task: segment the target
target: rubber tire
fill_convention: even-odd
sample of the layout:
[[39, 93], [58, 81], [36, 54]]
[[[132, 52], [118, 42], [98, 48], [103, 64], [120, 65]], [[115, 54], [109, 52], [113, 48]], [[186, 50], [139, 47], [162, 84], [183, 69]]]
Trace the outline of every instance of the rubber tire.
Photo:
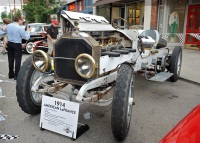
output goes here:
[[180, 54], [181, 58], [181, 63], [180, 63], [182, 66], [182, 48], [180, 46], [176, 46], [178, 47], [175, 47], [172, 53], [170, 60], [170, 67], [169, 68], [171, 73], [173, 73], [173, 76], [170, 77], [170, 79], [172, 82], [176, 82], [178, 79], [180, 75], [181, 67], [180, 68], [179, 73], [177, 73], [178, 68], [177, 67], [179, 55], [180, 53], [181, 55]]
[[[26, 46], [25, 50], [24, 50], [26, 54], [32, 54], [34, 52], [28, 52], [27, 48], [28, 44], [34, 44], [34, 42], [29, 41], [26, 45]], [[33, 47], [32, 46], [32, 48], [33, 48]]]
[[[128, 126], [127, 124], [127, 114], [129, 98], [129, 91], [131, 79], [132, 77], [134, 83], [134, 76], [133, 69], [130, 65], [126, 64], [122, 64], [120, 68], [117, 76], [115, 88], [114, 92], [112, 105], [111, 120], [111, 125], [113, 134], [115, 138], [119, 141], [121, 141], [125, 139], [129, 131], [131, 119], [131, 117], [130, 116], [130, 121]], [[127, 125], [128, 127], [127, 129]], [[134, 94], [134, 91], [133, 92]]]
[[33, 71], [36, 70], [32, 64], [32, 60], [30, 56], [29, 58], [26, 59], [26, 60], [23, 64], [19, 71], [17, 80], [16, 89], [17, 100], [19, 104], [19, 105], [24, 112], [28, 114], [35, 115], [40, 113], [41, 111], [41, 105], [37, 105], [32, 101], [31, 96], [30, 82]]

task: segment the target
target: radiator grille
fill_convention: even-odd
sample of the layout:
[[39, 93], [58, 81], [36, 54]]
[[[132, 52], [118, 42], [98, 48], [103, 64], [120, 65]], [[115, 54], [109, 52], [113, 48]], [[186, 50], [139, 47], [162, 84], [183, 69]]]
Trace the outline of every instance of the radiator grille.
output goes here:
[[[55, 44], [55, 53], [54, 57], [74, 58], [75, 59], [77, 56], [83, 53], [85, 53], [91, 55], [92, 55], [92, 49], [90, 45], [85, 41], [82, 39], [70, 39], [64, 38], [60, 40]], [[55, 73], [57, 77], [64, 80], [77, 81], [85, 82], [87, 80], [78, 75], [75, 69], [74, 62], [75, 64], [75, 60], [58, 59], [55, 58], [54, 63], [54, 67]]]

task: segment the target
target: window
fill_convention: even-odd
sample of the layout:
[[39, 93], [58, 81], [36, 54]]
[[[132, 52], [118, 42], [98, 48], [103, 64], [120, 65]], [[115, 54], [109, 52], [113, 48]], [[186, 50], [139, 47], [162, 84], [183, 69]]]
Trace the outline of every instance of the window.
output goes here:
[[105, 5], [104, 7], [97, 7], [97, 15], [102, 16], [108, 21], [111, 22], [110, 19], [110, 9], [109, 5]]
[[84, 9], [84, 0], [80, 0], [79, 2], [78, 0], [78, 11], [83, 11]]
[[118, 7], [112, 7], [112, 22], [115, 18], [120, 17], [121, 17], [120, 14], [120, 8]]
[[179, 0], [177, 1], [171, 0], [166, 1], [168, 2], [169, 10], [168, 24], [167, 33], [170, 33], [170, 37], [169, 38], [170, 42], [179, 42], [179, 38], [176, 35], [176, 33], [183, 33], [184, 27], [185, 12], [186, 4], [186, 0]]
[[195, 3], [199, 3], [199, 0], [188, 0], [188, 3], [191, 4]]
[[127, 19], [130, 25], [136, 25], [140, 26], [138, 25], [142, 26], [144, 23], [144, 2], [139, 2], [135, 3], [128, 5], [128, 16], [127, 14], [128, 18]]
[[163, 30], [164, 26], [164, 6], [162, 5], [160, 6], [159, 7], [159, 15], [158, 28], [158, 32], [160, 33], [164, 33], [164, 28]]
[[71, 11], [76, 11], [75, 3], [72, 3], [68, 5], [68, 10]]
[[42, 26], [37, 26], [39, 27], [36, 27], [34, 32], [42, 32], [43, 30], [42, 31]]
[[158, 18], [158, 22], [157, 24], [159, 33], [163, 35], [161, 37], [166, 39], [168, 42], [172, 43], [176, 43], [181, 41], [181, 39], [178, 35], [182, 34], [184, 30], [185, 15], [186, 5], [187, 0], [167, 0], [159, 0]]
[[160, 5], [164, 5], [165, 4], [165, 0], [160, 0]]

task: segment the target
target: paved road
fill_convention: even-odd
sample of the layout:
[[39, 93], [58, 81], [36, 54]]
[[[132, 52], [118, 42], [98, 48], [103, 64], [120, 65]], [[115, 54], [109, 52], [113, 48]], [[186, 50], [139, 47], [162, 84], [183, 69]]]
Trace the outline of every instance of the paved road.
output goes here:
[[[136, 104], [133, 108], [131, 126], [128, 138], [123, 142], [128, 143], [156, 143], [176, 124], [190, 111], [198, 104], [200, 103], [200, 93], [199, 86], [195, 85], [179, 80], [178, 82], [174, 83], [168, 81], [163, 83], [145, 81], [143, 77], [136, 76], [135, 87], [135, 94]], [[5, 120], [0, 122], [0, 134], [19, 135], [19, 138], [12, 140], [12, 143], [71, 143], [72, 141], [66, 137], [46, 130], [44, 131], [40, 131], [39, 126], [40, 115], [32, 116], [24, 113], [20, 108], [16, 99], [16, 90], [15, 92], [16, 81], [7, 79], [7, 56], [0, 53], [0, 86], [3, 90], [3, 94], [8, 98], [0, 98], [0, 111], [6, 115]], [[88, 124], [90, 126], [90, 130], [88, 131], [74, 142], [81, 143], [113, 143], [117, 141], [113, 138], [110, 124], [111, 120], [110, 107], [102, 107], [82, 105], [80, 111], [79, 122]], [[92, 117], [89, 121], [83, 118], [83, 114], [88, 111], [92, 113]], [[29, 56], [27, 55], [23, 55], [23, 60]], [[1, 143], [7, 142], [0, 140]]]

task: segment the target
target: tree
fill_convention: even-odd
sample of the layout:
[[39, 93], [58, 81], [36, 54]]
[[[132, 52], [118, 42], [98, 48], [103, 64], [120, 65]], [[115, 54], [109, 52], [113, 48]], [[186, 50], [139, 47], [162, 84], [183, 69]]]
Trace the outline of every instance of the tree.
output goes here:
[[10, 12], [7, 17], [10, 19], [12, 19], [12, 13]]
[[14, 16], [20, 16], [21, 18], [21, 11], [18, 9], [16, 13], [15, 12]]
[[29, 22], [29, 23], [40, 22], [44, 23], [49, 22], [49, 20], [50, 14], [54, 14], [58, 8], [52, 5], [56, 4], [55, 3], [55, 0], [29, 0], [27, 4], [28, 5], [23, 6], [23, 10], [26, 14], [26, 20], [30, 21]]
[[8, 17], [7, 16], [6, 12], [2, 12], [1, 15], [1, 19]]

